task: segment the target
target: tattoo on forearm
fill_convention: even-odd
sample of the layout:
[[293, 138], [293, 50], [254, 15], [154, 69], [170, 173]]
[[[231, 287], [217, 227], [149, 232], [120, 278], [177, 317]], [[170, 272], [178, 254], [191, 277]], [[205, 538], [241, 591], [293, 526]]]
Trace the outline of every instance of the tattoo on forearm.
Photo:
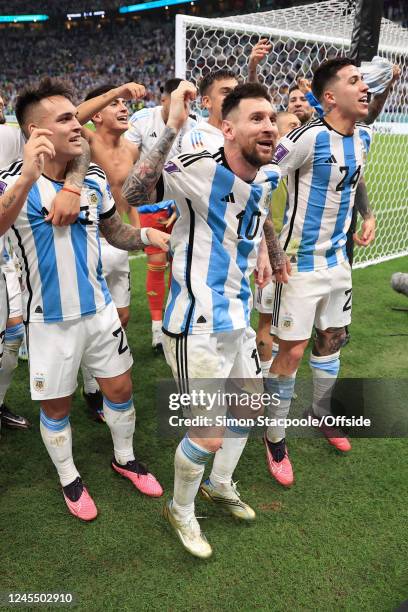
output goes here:
[[385, 103], [391, 88], [389, 85], [385, 90], [385, 91], [380, 94], [374, 95], [369, 104], [369, 109], [368, 114], [364, 120], [364, 123], [368, 125], [372, 124], [377, 118], [381, 112]]
[[365, 220], [373, 216], [373, 212], [370, 206], [366, 184], [363, 178], [359, 183], [356, 190], [355, 199], [355, 205], [356, 209], [364, 220]]
[[0, 198], [0, 212], [1, 216], [7, 215], [6, 214], [10, 208], [12, 208], [16, 201], [16, 195], [12, 193], [8, 194], [6, 193], [5, 195]]
[[286, 261], [286, 257], [284, 252], [280, 244], [277, 236], [274, 229], [273, 222], [269, 216], [265, 221], [264, 226], [264, 234], [266, 242], [269, 257], [271, 265], [273, 272], [280, 270], [285, 267]]
[[81, 138], [82, 150], [82, 154], [78, 157], [73, 159], [69, 164], [67, 170], [66, 178], [66, 182], [80, 189], [82, 188], [85, 176], [88, 170], [91, 157], [90, 147], [86, 139]]
[[157, 143], [144, 159], [136, 163], [125, 181], [122, 190], [122, 194], [131, 206], [139, 206], [150, 201], [151, 195], [154, 190], [162, 172], [165, 162], [175, 138], [177, 135], [177, 130], [166, 126], [165, 130]]
[[107, 241], [116, 248], [128, 251], [141, 250], [145, 246], [141, 239], [141, 230], [133, 227], [123, 222], [117, 210], [110, 218], [100, 220], [99, 224], [103, 234]]

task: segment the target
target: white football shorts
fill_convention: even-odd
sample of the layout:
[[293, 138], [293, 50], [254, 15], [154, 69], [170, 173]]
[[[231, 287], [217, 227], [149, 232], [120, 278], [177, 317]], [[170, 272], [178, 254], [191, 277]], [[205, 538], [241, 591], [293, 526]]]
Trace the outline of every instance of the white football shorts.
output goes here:
[[[256, 345], [256, 333], [251, 327], [227, 332], [205, 334], [194, 334], [186, 336], [174, 337], [163, 334], [163, 347], [167, 363], [171, 368], [180, 393], [190, 393], [194, 390], [214, 394], [220, 392], [220, 396], [231, 388], [251, 394], [263, 391], [263, 385], [262, 372]], [[225, 415], [228, 408], [227, 402], [217, 400], [214, 409], [217, 415]], [[209, 408], [203, 405], [193, 409], [193, 414], [203, 414]]]
[[254, 298], [254, 306], [257, 311], [262, 314], [272, 314], [273, 310], [274, 299], [275, 289], [275, 284], [272, 282], [270, 282], [262, 289], [257, 286], [255, 287]]
[[109, 378], [121, 375], [131, 368], [133, 360], [124, 330], [121, 326], [115, 305], [111, 301], [105, 308], [95, 314], [78, 319], [55, 323], [30, 322], [28, 326], [28, 339], [31, 395], [32, 400], [53, 399], [72, 395], [76, 388], [79, 369], [82, 363], [94, 377]]
[[327, 269], [304, 272], [292, 271], [288, 284], [276, 283], [272, 319], [271, 333], [284, 340], [305, 340], [311, 338], [313, 326], [320, 330], [342, 327], [349, 325], [351, 321], [352, 297], [352, 287], [351, 270], [349, 262], [345, 261], [338, 265]]
[[122, 308], [130, 305], [131, 288], [130, 281], [129, 252], [117, 248], [109, 244], [106, 240], [101, 237], [101, 253], [103, 272], [114, 303], [117, 308]]

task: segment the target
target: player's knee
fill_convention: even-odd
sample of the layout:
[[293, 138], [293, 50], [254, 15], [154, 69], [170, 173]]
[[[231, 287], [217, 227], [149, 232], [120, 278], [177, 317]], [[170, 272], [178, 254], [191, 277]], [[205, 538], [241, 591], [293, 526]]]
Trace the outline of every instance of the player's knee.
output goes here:
[[344, 327], [338, 328], [328, 328], [325, 330], [320, 330], [316, 329], [316, 334], [314, 340], [313, 353], [318, 356], [325, 356], [333, 354], [340, 350], [346, 341], [346, 331]]
[[222, 444], [223, 438], [208, 438], [204, 440], [203, 440], [201, 444], [207, 451], [214, 453], [218, 451], [221, 448]]
[[132, 396], [132, 383], [130, 375], [127, 377], [118, 377], [118, 381], [113, 379], [110, 381], [109, 388], [104, 390], [104, 394], [110, 402], [115, 403], [124, 403], [128, 401]]
[[45, 400], [41, 402], [41, 407], [46, 416], [50, 418], [55, 420], [59, 420], [64, 418], [69, 415], [70, 411], [70, 401], [68, 404], [65, 400], [68, 398], [63, 398], [61, 399]]
[[304, 349], [302, 345], [294, 345], [284, 352], [282, 356], [285, 362], [285, 366], [287, 371], [294, 372], [298, 369], [300, 363], [303, 357]]

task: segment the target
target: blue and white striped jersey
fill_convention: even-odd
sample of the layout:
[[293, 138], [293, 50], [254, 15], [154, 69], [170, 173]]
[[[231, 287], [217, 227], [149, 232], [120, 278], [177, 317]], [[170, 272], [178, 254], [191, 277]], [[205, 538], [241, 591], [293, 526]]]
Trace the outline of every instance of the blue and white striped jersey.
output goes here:
[[[32, 187], [26, 201], [9, 233], [13, 248], [22, 266], [23, 284], [26, 288], [23, 299], [24, 303], [24, 316], [26, 321], [52, 323], [75, 319], [98, 312], [112, 301], [102, 270], [98, 224], [99, 218], [107, 218], [115, 212], [115, 207], [104, 172], [95, 164], [91, 164], [87, 173], [81, 193], [80, 215], [74, 224], [64, 227], [55, 227], [44, 219], [48, 213], [56, 193], [63, 187], [63, 183], [54, 181], [42, 175]], [[22, 161], [17, 161], [7, 169], [0, 172], [0, 184], [6, 184], [6, 188], [11, 187], [21, 174]]]
[[206, 121], [201, 121], [192, 129], [184, 135], [181, 144], [181, 149], [182, 153], [194, 153], [202, 151], [204, 149], [211, 152], [215, 152], [224, 145], [224, 136], [221, 130], [213, 126]]
[[318, 118], [300, 127], [280, 139], [275, 154], [274, 161], [278, 163], [283, 176], [288, 176], [288, 189], [289, 197], [282, 230], [280, 234], [280, 242], [287, 253], [297, 265], [298, 271], [311, 271], [335, 266], [346, 259], [346, 235], [350, 225], [357, 186], [363, 172], [371, 142], [371, 129], [364, 124], [357, 124], [353, 135], [345, 136], [329, 126], [324, 119]]
[[[145, 108], [138, 111], [133, 114], [129, 121], [129, 127], [124, 136], [139, 147], [141, 158], [145, 157], [157, 142], [166, 127], [162, 117], [162, 106], [157, 106], [152, 108]], [[179, 132], [167, 158], [167, 160], [181, 153], [181, 143], [183, 138], [187, 131], [191, 130], [197, 123], [194, 117], [190, 116]]]
[[277, 166], [271, 166], [257, 174], [257, 183], [247, 183], [236, 176], [229, 168], [222, 148], [212, 156], [207, 150], [197, 154], [184, 154], [174, 158], [164, 166], [162, 189], [164, 199], [175, 199], [178, 211], [178, 216], [171, 235], [171, 248], [173, 252], [172, 280], [162, 328], [171, 335], [223, 332], [244, 328], [249, 325], [252, 300], [250, 276], [255, 267], [264, 221], [268, 213], [271, 196], [279, 181], [279, 170]]

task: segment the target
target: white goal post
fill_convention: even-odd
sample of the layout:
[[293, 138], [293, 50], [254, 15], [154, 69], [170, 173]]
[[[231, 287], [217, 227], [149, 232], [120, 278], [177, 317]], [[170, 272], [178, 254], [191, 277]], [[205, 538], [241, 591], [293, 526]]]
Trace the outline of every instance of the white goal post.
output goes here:
[[[323, 60], [349, 51], [354, 18], [354, 9], [347, 0], [331, 0], [297, 7], [223, 18], [209, 19], [180, 15], [176, 16], [176, 75], [196, 83], [210, 70], [223, 67], [230, 67], [245, 80], [247, 76], [247, 64], [251, 49], [260, 37], [267, 37], [272, 44], [271, 52], [258, 68], [260, 79], [269, 89], [278, 110], [286, 109], [288, 89], [300, 75], [311, 79], [313, 69]], [[377, 218], [377, 237], [375, 243], [367, 249], [356, 249], [355, 267], [361, 267], [408, 254], [408, 29], [383, 18], [381, 28], [378, 54], [399, 65], [402, 71], [400, 79], [389, 96], [382, 113], [374, 125], [374, 138], [367, 165], [366, 178], [370, 200]]]

